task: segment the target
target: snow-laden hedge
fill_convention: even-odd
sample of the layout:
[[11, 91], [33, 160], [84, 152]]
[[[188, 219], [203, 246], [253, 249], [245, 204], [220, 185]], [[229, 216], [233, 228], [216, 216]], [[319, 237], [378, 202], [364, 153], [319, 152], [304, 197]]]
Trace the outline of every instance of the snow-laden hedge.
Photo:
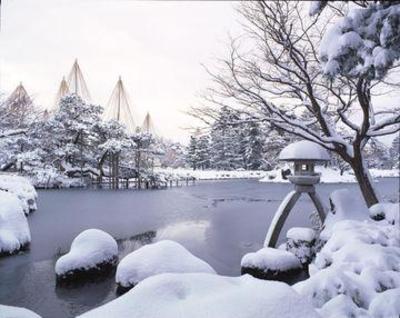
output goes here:
[[11, 254], [27, 247], [31, 240], [29, 225], [22, 208], [21, 202], [15, 194], [8, 192], [0, 191], [0, 255], [5, 254]]

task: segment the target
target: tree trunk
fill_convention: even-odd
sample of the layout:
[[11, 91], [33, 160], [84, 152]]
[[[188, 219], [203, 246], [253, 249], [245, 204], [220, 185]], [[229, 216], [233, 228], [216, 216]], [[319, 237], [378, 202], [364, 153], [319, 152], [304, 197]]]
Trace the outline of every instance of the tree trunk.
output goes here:
[[374, 204], [379, 203], [378, 197], [373, 186], [372, 181], [369, 176], [369, 172], [368, 172], [366, 167], [364, 167], [363, 163], [361, 158], [354, 158], [356, 159], [352, 162], [350, 164], [354, 172], [355, 176], [360, 188], [361, 192], [368, 207], [370, 207]]

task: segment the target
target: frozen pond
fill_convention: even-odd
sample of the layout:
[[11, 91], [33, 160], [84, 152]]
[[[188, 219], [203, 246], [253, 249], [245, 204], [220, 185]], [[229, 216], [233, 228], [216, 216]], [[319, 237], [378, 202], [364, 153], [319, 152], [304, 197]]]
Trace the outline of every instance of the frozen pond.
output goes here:
[[[73, 238], [83, 230], [90, 228], [98, 228], [106, 231], [120, 240], [120, 257], [144, 244], [154, 240], [171, 239], [178, 241], [197, 256], [205, 260], [216, 269], [219, 274], [228, 275], [238, 275], [240, 271], [240, 260], [243, 254], [261, 247], [270, 221], [281, 200], [292, 187], [290, 184], [270, 184], [247, 180], [236, 181], [202, 182], [193, 186], [152, 191], [62, 190], [39, 191], [39, 208], [37, 212], [29, 216], [32, 238], [31, 250], [25, 254], [0, 259], [0, 303], [10, 305], [25, 307], [35, 311], [44, 317], [72, 317], [115, 298], [115, 285], [112, 277], [103, 281], [71, 289], [55, 288], [54, 265], [57, 255], [67, 251]], [[308, 198], [302, 197], [288, 221], [287, 227], [309, 225], [308, 214], [313, 209]], [[398, 198], [399, 183], [397, 178], [388, 178], [376, 183], [380, 193], [385, 193], [390, 198]], [[326, 201], [329, 193], [335, 189], [343, 187], [353, 189], [355, 193], [355, 200], [360, 194], [356, 184], [325, 184], [318, 186], [319, 195]]]

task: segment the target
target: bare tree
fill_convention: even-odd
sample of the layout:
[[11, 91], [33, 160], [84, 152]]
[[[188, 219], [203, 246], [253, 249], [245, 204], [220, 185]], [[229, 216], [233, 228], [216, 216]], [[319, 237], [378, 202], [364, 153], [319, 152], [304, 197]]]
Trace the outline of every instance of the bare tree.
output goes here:
[[[386, 108], [382, 110], [372, 107], [373, 94], [383, 89], [383, 81], [363, 77], [337, 76], [333, 82], [324, 75], [320, 64], [319, 47], [322, 38], [330, 24], [339, 16], [344, 16], [343, 3], [336, 6], [330, 5], [331, 9], [312, 17], [307, 17], [307, 3], [290, 1], [259, 1], [242, 3], [238, 10], [245, 19], [244, 34], [240, 37], [232, 40], [229, 57], [220, 61], [223, 66], [216, 71], [210, 72], [215, 84], [208, 92], [206, 99], [210, 104], [221, 106], [226, 105], [240, 109], [258, 120], [270, 121], [274, 126], [296, 136], [315, 142], [336, 154], [351, 166], [366, 202], [369, 207], [379, 201], [363, 159], [363, 148], [371, 137], [383, 136], [400, 130], [400, 108]], [[195, 109], [194, 112], [201, 116], [200, 111]]]

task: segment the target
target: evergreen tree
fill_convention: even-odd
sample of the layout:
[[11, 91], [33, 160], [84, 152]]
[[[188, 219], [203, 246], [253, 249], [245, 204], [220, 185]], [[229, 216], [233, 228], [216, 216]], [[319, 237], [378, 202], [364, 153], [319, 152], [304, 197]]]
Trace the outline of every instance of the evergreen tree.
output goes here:
[[198, 161], [198, 168], [202, 169], [206, 169], [210, 168], [210, 146], [209, 139], [208, 135], [203, 135], [198, 138], [196, 151], [197, 153], [196, 157]]
[[189, 166], [194, 170], [196, 170], [199, 161], [198, 159], [197, 144], [198, 142], [196, 137], [192, 135], [191, 137], [190, 135], [190, 142], [187, 151], [187, 155], [186, 160]]

